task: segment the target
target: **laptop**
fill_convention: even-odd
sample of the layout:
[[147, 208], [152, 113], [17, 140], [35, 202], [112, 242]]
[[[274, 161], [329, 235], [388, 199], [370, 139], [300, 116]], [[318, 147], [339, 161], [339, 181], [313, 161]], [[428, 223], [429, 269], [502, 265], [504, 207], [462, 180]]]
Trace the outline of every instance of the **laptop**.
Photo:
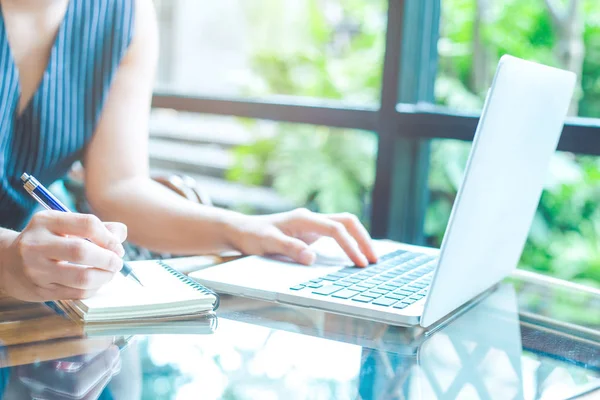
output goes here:
[[219, 292], [306, 307], [397, 325], [429, 327], [481, 297], [515, 269], [523, 249], [541, 194], [551, 158], [556, 149], [575, 87], [576, 74], [508, 56], [504, 56], [500, 61], [482, 112], [461, 186], [457, 195], [441, 247], [436, 249], [386, 241], [373, 241], [380, 259], [378, 263], [365, 268], [356, 268], [334, 254], [339, 250], [331, 241], [321, 241], [316, 264], [309, 266], [301, 266], [278, 258], [248, 257], [195, 272], [189, 276]]

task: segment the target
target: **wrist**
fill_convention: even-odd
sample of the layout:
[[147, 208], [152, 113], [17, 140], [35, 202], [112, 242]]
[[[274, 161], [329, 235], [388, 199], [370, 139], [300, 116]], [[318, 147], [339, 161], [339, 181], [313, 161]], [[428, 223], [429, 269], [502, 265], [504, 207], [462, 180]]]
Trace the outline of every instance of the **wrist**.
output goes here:
[[221, 232], [223, 232], [223, 240], [227, 250], [241, 251], [244, 247], [243, 243], [246, 236], [247, 228], [251, 220], [255, 217], [235, 212], [229, 212], [222, 220]]

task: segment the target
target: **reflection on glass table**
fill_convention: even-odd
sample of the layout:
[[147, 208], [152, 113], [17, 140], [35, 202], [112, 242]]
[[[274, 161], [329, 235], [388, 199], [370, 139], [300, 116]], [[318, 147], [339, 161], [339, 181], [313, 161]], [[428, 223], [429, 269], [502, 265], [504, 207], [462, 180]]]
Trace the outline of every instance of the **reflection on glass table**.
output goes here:
[[112, 346], [97, 354], [88, 354], [56, 361], [48, 361], [20, 366], [16, 368], [17, 385], [22, 386], [21, 390], [33, 398], [56, 399], [97, 399], [103, 391], [112, 377], [120, 371], [120, 360], [118, 347]]
[[[522, 348], [517, 301], [511, 285], [504, 285], [484, 301], [470, 311], [441, 329], [414, 339], [405, 329], [315, 311], [275, 306], [237, 313], [222, 312], [222, 324], [228, 318], [278, 329], [272, 336], [280, 336], [287, 330], [288, 339], [266, 339], [262, 344], [260, 357], [253, 353], [252, 357], [239, 362], [242, 369], [268, 357], [263, 375], [276, 374], [264, 384], [260, 385], [264, 393], [275, 393], [274, 398], [285, 398], [446, 399], [566, 398], [589, 391], [600, 386], [599, 346], [597, 341], [590, 347], [589, 362], [576, 366], [570, 360], [566, 362], [554, 361], [553, 357], [527, 351]], [[241, 398], [254, 398], [243, 395], [252, 380], [229, 384]], [[279, 377], [299, 384], [295, 387], [282, 389]], [[292, 341], [292, 332], [324, 338], [317, 342], [313, 338], [298, 336]], [[569, 347], [577, 343], [572, 342], [563, 349], [575, 353], [583, 348]], [[560, 339], [555, 339], [554, 346], [561, 347]], [[278, 342], [287, 346], [276, 347]], [[343, 381], [336, 373], [346, 377]]]
[[[467, 312], [426, 333], [312, 310], [226, 296], [222, 299], [218, 327], [213, 334], [190, 334], [189, 330], [168, 329], [154, 332], [144, 332], [134, 337], [103, 336], [83, 338], [76, 330], [61, 330], [72, 338], [52, 339], [47, 325], [39, 323], [40, 342], [35, 342], [34, 335], [19, 335], [18, 327], [11, 332], [6, 328], [19, 312], [11, 311], [0, 301], [0, 317], [10, 320], [0, 324], [0, 388], [0, 399], [38, 398], [43, 399], [389, 399], [537, 399], [598, 398], [600, 385], [600, 336], [597, 325], [556, 318], [552, 311], [539, 308], [543, 301], [528, 302], [534, 290], [550, 292], [541, 284], [522, 280], [501, 284], [495, 291]], [[591, 311], [596, 310], [600, 296], [564, 287], [562, 292], [585, 297]], [[35, 331], [34, 318], [15, 325]], [[119, 335], [116, 326], [109, 334]]]
[[62, 348], [64, 355], [69, 351], [63, 346], [66, 342], [60, 339], [43, 344], [39, 343], [30, 345], [25, 344], [6, 347], [1, 362], [10, 366], [3, 366], [0, 376], [5, 377], [0, 382], [0, 396], [4, 399], [89, 400], [91, 399], [134, 398], [140, 398], [140, 377], [139, 368], [132, 368], [132, 361], [136, 362], [135, 350], [127, 350], [128, 338], [111, 339], [107, 338], [98, 338], [94, 339], [67, 339], [74, 348], [79, 348], [78, 355], [47, 360], [42, 356], [49, 353], [52, 347]]

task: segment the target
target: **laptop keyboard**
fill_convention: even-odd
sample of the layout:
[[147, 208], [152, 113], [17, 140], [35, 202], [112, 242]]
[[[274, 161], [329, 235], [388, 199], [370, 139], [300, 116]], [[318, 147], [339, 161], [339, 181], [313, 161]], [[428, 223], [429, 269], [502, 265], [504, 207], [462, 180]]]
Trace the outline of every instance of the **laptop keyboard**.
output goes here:
[[427, 295], [429, 286], [437, 263], [437, 258], [423, 254], [399, 250], [382, 256], [378, 263], [366, 268], [348, 267], [290, 288], [294, 291], [310, 291], [316, 295], [346, 300], [350, 302], [367, 303], [378, 306], [402, 309], [422, 299]]

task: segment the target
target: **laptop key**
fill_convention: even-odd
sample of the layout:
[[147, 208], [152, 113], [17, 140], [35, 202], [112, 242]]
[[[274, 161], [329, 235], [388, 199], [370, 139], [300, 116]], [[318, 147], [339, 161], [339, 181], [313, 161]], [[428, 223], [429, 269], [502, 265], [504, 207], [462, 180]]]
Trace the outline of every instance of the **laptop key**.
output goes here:
[[373, 299], [373, 298], [361, 295], [360, 295], [353, 297], [351, 300], [363, 303], [368, 303], [374, 300]]
[[316, 283], [310, 282], [309, 283], [305, 285], [310, 288], [319, 288], [323, 286], [324, 285], [320, 283]]
[[355, 285], [348, 288], [349, 290], [353, 290], [359, 292], [363, 292], [368, 290], [370, 289], [366, 288], [356, 285]]
[[392, 293], [399, 295], [409, 296], [414, 292], [406, 290], [405, 290], [402, 288], [398, 290], [396, 290]]
[[398, 302], [400, 303], [397, 303], [392, 307], [398, 309], [403, 309], [409, 306], [409, 304], [404, 304], [406, 303]]
[[391, 291], [387, 290], [376, 288], [378, 289], [371, 289], [370, 293], [371, 292], [376, 293], [383, 295], [384, 295], [390, 292]]
[[362, 282], [358, 283], [354, 286], [362, 287], [368, 289], [372, 288], [376, 286], [376, 284], [370, 284], [365, 282]]
[[396, 257], [404, 253], [405, 252], [401, 250], [397, 250], [386, 254], [380, 257], [380, 262], [383, 262], [391, 258]]
[[348, 289], [343, 289], [343, 290], [333, 293], [332, 296], [333, 297], [335, 298], [348, 299], [358, 294], [359, 294], [359, 292]]
[[362, 268], [348, 267], [346, 267], [335, 272], [334, 274], [346, 274], [346, 275], [355, 273], [358, 271], [362, 271]]
[[349, 278], [345, 278], [344, 281], [349, 282], [351, 282], [355, 284], [361, 282], [362, 280], [358, 278], [352, 277], [347, 277]]
[[336, 272], [326, 275], [326, 277], [336, 278], [339, 279], [348, 276], [348, 274]]
[[376, 271], [365, 271], [367, 272], [362, 272], [358, 274], [351, 276], [353, 277], [361, 279], [365, 279], [370, 277], [376, 274]]
[[397, 301], [398, 300], [394, 299], [383, 297], [384, 298], [379, 298], [372, 301], [371, 304], [383, 306], [390, 306], [396, 303]]
[[381, 285], [376, 289], [385, 290], [391, 291], [396, 289], [398, 287], [392, 286], [386, 283], [385, 285]]
[[363, 292], [362, 295], [364, 296], [374, 298], [372, 299], [378, 298], [382, 296], [383, 295], [379, 293], [375, 293], [370, 291], [368, 292]]
[[390, 293], [385, 296], [393, 299], [400, 300], [407, 298], [407, 295], [403, 295], [394, 293]]
[[334, 285], [329, 285], [331, 286], [325, 286], [318, 289], [312, 292], [313, 294], [324, 295], [326, 296], [336, 292], [344, 289], [343, 287]]
[[366, 284], [374, 286], [381, 284], [381, 282], [379, 281], [375, 281], [371, 279], [369, 279], [359, 283], [362, 284]]
[[390, 282], [386, 282], [386, 284], [385, 285], [394, 288], [391, 290], [394, 290], [399, 288], [403, 285], [396, 283]]
[[400, 289], [411, 293], [412, 293], [416, 292], [420, 290], [420, 288], [414, 288], [410, 286], [405, 286]]
[[338, 282], [333, 282], [333, 286], [334, 285], [342, 287], [348, 287], [353, 285], [353, 283], [348, 282], [336, 281]]
[[305, 288], [305, 286], [303, 285], [296, 285], [298, 286], [291, 287], [290, 290], [301, 290]]
[[393, 278], [397, 278], [398, 277], [404, 273], [406, 272], [401, 268], [396, 268], [388, 272], [389, 274], [393, 276]]

